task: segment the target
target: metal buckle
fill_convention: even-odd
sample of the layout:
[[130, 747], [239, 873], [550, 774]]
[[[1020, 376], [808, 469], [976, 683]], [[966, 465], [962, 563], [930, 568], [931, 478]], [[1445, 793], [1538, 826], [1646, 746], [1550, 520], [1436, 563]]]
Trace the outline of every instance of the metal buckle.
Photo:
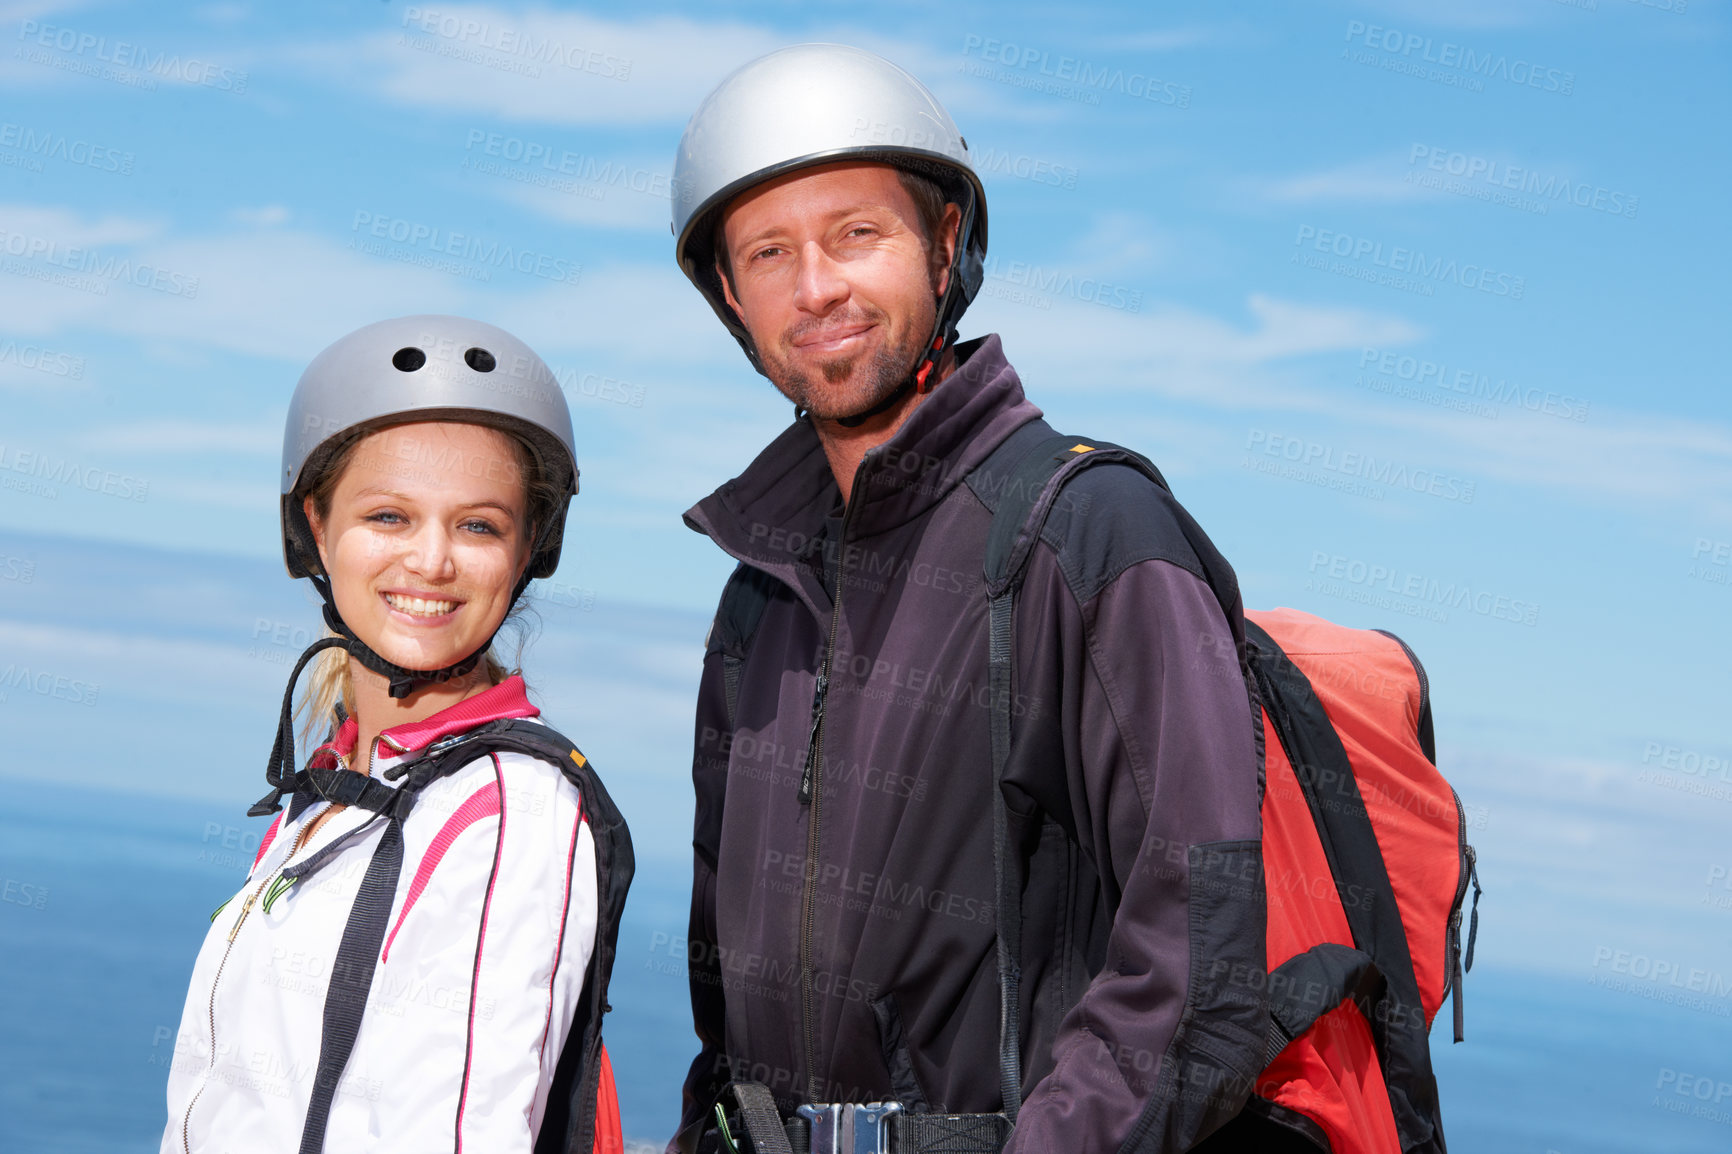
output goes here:
[[891, 1154], [888, 1118], [903, 1111], [901, 1104], [896, 1102], [872, 1103], [833, 1103], [800, 1105], [796, 1113], [810, 1122], [810, 1154]]

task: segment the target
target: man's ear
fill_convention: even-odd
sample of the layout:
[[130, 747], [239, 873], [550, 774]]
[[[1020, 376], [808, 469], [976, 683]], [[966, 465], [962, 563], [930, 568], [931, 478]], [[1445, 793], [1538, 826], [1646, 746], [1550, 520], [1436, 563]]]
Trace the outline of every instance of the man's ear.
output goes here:
[[730, 259], [726, 253], [718, 251], [715, 256], [716, 276], [722, 287], [725, 301], [732, 310], [740, 324], [744, 327], [743, 309], [734, 294], [731, 280], [724, 262]]
[[951, 203], [946, 206], [933, 248], [932, 257], [935, 275], [935, 294], [940, 298], [946, 292], [958, 245], [961, 220], [961, 210], [956, 204]]
[[313, 497], [309, 495], [303, 498], [303, 514], [310, 529], [318, 552], [321, 569], [328, 575], [330, 571], [326, 552], [325, 537], [325, 527], [318, 515]]

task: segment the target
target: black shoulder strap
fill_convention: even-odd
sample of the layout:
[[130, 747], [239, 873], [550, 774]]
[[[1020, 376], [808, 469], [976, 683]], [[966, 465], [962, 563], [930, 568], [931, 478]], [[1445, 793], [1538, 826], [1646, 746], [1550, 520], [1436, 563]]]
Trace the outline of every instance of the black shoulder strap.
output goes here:
[[356, 895], [334, 959], [323, 1008], [320, 1053], [299, 1146], [299, 1154], [321, 1154], [331, 1106], [343, 1072], [357, 1040], [401, 870], [403, 848], [400, 818], [389, 818]]
[[[1383, 980], [1374, 1004], [1361, 1003], [1380, 1059], [1402, 1151], [1442, 1154], [1444, 1148], [1436, 1083], [1431, 1063], [1425, 1017], [1406, 933], [1384, 859], [1346, 751], [1309, 679], [1258, 625], [1247, 622], [1247, 631], [1255, 654], [1252, 666], [1270, 721], [1288, 757], [1312, 815], [1334, 882], [1345, 892], [1360, 892], [1361, 900], [1341, 903], [1357, 948]], [[1330, 797], [1319, 796], [1321, 782], [1330, 783]]]
[[[969, 476], [968, 483], [994, 511], [984, 563], [989, 593], [1019, 582], [1052, 510], [1067, 484], [1082, 470], [1103, 465], [1118, 465], [1135, 469], [1169, 495], [1171, 491], [1159, 469], [1144, 455], [1110, 442], [1061, 434], [1035, 435], [1034, 430], [1047, 428], [1038, 422], [1014, 433]], [[1175, 502], [1169, 507], [1202, 570], [1201, 574], [1225, 612], [1237, 642], [1242, 643], [1242, 603], [1232, 568], [1184, 507]]]
[[[1014, 601], [1034, 548], [1065, 485], [1084, 469], [1111, 463], [1136, 469], [1165, 491], [1170, 491], [1159, 470], [1143, 455], [1114, 444], [1053, 433], [1043, 422], [1030, 422], [1011, 435], [971, 473], [966, 482], [993, 512], [983, 565], [989, 601], [989, 680], [993, 777], [993, 816], [1000, 1010], [1000, 1088], [1004, 1112], [1014, 1123], [1021, 1101], [1020, 974], [1022, 859], [1010, 842], [1010, 818], [1002, 788], [1012, 740]], [[1173, 512], [1227, 618], [1240, 652], [1244, 654], [1242, 609], [1233, 572], [1194, 520], [1175, 502]]]
[[590, 1154], [595, 1144], [595, 1117], [601, 1065], [602, 1019], [608, 1010], [607, 991], [616, 954], [620, 918], [635, 869], [634, 849], [625, 820], [588, 760], [569, 739], [547, 725], [523, 720], [506, 720], [486, 724], [468, 732], [457, 755], [464, 763], [473, 758], [477, 747], [488, 752], [518, 752], [553, 763], [577, 786], [595, 847], [598, 875], [597, 937], [584, 980], [584, 995], [578, 1004], [550, 1089], [535, 1154]]
[[711, 642], [719, 647], [723, 662], [724, 688], [729, 729], [735, 726], [741, 669], [764, 612], [779, 581], [763, 571], [741, 562], [730, 577], [724, 588], [713, 627]]

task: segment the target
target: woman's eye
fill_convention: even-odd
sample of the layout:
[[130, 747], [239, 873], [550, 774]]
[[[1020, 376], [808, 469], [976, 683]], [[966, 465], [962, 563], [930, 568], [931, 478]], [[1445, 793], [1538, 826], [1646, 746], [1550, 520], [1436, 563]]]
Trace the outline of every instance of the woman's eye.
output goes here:
[[482, 520], [472, 520], [464, 523], [463, 527], [472, 532], [489, 535], [497, 535], [497, 528], [489, 522]]
[[388, 511], [382, 511], [367, 515], [364, 519], [370, 522], [389, 525], [402, 523], [404, 519], [400, 514]]

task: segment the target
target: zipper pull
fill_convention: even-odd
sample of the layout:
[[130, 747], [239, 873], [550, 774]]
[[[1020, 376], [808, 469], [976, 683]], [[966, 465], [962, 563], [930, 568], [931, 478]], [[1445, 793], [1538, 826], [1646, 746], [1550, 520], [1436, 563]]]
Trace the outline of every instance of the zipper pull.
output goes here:
[[259, 889], [254, 889], [246, 898], [228, 935], [227, 942], [232, 945], [237, 935], [240, 927], [253, 905], [259, 893]]
[[1482, 892], [1477, 873], [1477, 854], [1472, 846], [1466, 847], [1473, 888], [1473, 893], [1470, 922], [1465, 954], [1465, 970], [1470, 971], [1473, 961], [1478, 923], [1478, 902]]
[[817, 676], [805, 762], [798, 793], [798, 800], [801, 805], [811, 804], [818, 749], [818, 742], [829, 678], [827, 670]]

